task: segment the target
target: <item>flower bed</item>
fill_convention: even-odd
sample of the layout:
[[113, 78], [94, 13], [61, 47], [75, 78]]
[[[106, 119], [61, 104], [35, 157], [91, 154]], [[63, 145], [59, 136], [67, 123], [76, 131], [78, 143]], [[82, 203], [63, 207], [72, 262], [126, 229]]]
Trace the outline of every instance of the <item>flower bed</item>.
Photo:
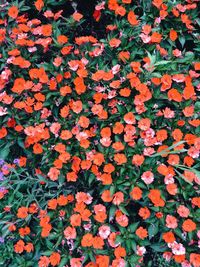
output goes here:
[[199, 59], [200, 45], [200, 23], [198, 5], [198, 0], [170, 0], [136, 1], [132, 0], [80, 1], [61, 1], [49, 0], [23, 1], [2, 1], [0, 23], [0, 148], [0, 266], [21, 267], [45, 267], [50, 266], [93, 267], [158, 267], [165, 266], [200, 267], [200, 181], [199, 162], [200, 142], [200, 100], [200, 63]]

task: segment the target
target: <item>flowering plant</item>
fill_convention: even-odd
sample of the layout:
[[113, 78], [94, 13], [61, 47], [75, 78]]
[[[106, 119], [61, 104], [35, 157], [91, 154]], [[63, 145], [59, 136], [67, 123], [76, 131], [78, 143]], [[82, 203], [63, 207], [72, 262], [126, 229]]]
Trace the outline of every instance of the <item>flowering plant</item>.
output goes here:
[[199, 194], [200, 176], [199, 166], [200, 140], [199, 96], [200, 88], [200, 65], [199, 56], [200, 24], [198, 8], [198, 0], [155, 0], [151, 1], [111, 0], [86, 2], [82, 1], [70, 1], [38, 0], [34, 1], [20, 0], [1, 3], [0, 34], [0, 122], [0, 210], [0, 264], [13, 267], [24, 266], [114, 267], [167, 266], [200, 267], [200, 198]]

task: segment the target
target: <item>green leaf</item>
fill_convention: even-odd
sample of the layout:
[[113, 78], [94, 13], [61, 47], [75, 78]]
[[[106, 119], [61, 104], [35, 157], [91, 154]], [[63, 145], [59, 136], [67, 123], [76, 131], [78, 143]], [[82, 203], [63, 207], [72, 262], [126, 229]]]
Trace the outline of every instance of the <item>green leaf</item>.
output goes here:
[[148, 227], [148, 231], [149, 239], [150, 239], [155, 236], [158, 232], [159, 228], [158, 227], [158, 223], [154, 224], [152, 224]]
[[154, 243], [156, 244], [152, 244], [151, 247], [154, 251], [158, 252], [162, 252], [166, 251], [167, 247], [165, 243]]
[[139, 222], [135, 222], [137, 223], [132, 223], [129, 227], [129, 228], [132, 234], [133, 233], [136, 231], [136, 230], [139, 224]]
[[7, 144], [3, 149], [0, 149], [0, 159], [7, 160], [8, 158], [8, 156], [10, 152], [10, 148], [11, 144]]

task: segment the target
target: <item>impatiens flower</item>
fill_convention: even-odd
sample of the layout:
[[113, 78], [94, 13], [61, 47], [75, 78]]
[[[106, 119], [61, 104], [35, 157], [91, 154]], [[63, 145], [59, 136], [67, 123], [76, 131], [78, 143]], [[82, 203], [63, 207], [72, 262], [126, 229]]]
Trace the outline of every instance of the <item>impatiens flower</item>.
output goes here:
[[46, 256], [41, 256], [38, 263], [39, 267], [48, 267], [50, 263], [50, 261], [48, 257]]
[[195, 223], [190, 219], [188, 219], [184, 221], [182, 225], [182, 229], [187, 232], [191, 232], [195, 230], [196, 230], [196, 223]]
[[18, 8], [17, 6], [11, 6], [8, 11], [8, 16], [14, 19], [16, 19], [18, 15], [18, 11], [19, 13]]
[[136, 254], [139, 256], [143, 256], [146, 252], [146, 248], [142, 246], [140, 247], [141, 246], [137, 246], [137, 249]]
[[15, 252], [20, 254], [24, 251], [25, 247], [25, 244], [23, 240], [19, 240], [14, 246], [14, 248]]
[[50, 262], [52, 266], [58, 266], [60, 262], [60, 260], [61, 258], [59, 253], [55, 252], [53, 252], [49, 258]]
[[109, 226], [105, 225], [102, 225], [99, 229], [98, 231], [101, 238], [106, 239], [107, 239], [110, 234], [111, 231]]
[[177, 228], [178, 225], [177, 220], [174, 216], [170, 215], [167, 215], [166, 218], [166, 227], [173, 229]]
[[82, 262], [81, 258], [71, 258], [70, 261], [70, 266], [73, 267], [81, 267], [82, 265], [81, 260]]
[[146, 229], [142, 227], [140, 227], [135, 231], [137, 232], [135, 232], [137, 236], [141, 239], [143, 239], [147, 237], [148, 235], [148, 233]]
[[168, 246], [168, 247], [172, 249], [172, 253], [175, 255], [185, 255], [186, 250], [185, 249], [181, 243], [177, 243], [175, 240], [173, 243], [169, 243]]
[[187, 218], [189, 216], [190, 212], [188, 208], [182, 205], [180, 205], [177, 210], [177, 213], [182, 217]]
[[74, 239], [76, 238], [76, 229], [73, 227], [67, 226], [69, 227], [65, 228], [64, 233], [64, 235], [67, 240]]
[[72, 16], [74, 20], [79, 22], [82, 18], [83, 16], [83, 15], [77, 12], [75, 12]]
[[113, 48], [115, 48], [120, 47], [118, 46], [122, 43], [121, 42], [119, 39], [115, 38], [114, 38], [109, 41], [109, 45]]
[[147, 171], [143, 173], [141, 177], [142, 180], [147, 184], [151, 184], [154, 180], [154, 176], [152, 172], [151, 171]]

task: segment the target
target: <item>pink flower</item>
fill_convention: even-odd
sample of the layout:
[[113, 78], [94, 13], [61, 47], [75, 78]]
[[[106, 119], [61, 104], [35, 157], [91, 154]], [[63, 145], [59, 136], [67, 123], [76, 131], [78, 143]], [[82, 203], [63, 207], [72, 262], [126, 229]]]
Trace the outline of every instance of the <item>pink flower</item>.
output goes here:
[[173, 174], [169, 174], [165, 176], [164, 181], [165, 184], [173, 184], [174, 183], [174, 179], [172, 175]]
[[186, 251], [182, 244], [181, 243], [177, 243], [175, 240], [173, 243], [169, 243], [168, 246], [170, 248], [171, 248], [174, 255], [184, 255]]
[[154, 176], [152, 172], [151, 171], [147, 171], [142, 174], [141, 178], [145, 183], [146, 184], [151, 184], [154, 180]]
[[57, 122], [51, 124], [53, 125], [50, 126], [50, 130], [54, 135], [58, 134], [59, 131], [61, 127], [60, 123], [55, 123]]
[[70, 267], [81, 267], [82, 266], [81, 259], [82, 258], [71, 258], [70, 261]]
[[181, 264], [182, 267], [192, 267], [192, 266], [187, 260], [183, 262]]
[[143, 33], [141, 33], [140, 36], [141, 40], [142, 38], [143, 43], [150, 43], [151, 39], [151, 37]]
[[199, 158], [199, 155], [200, 151], [194, 147], [190, 147], [192, 148], [189, 148], [188, 152], [187, 152], [190, 157], [195, 158]]
[[71, 239], [75, 239], [76, 237], [76, 229], [73, 227], [67, 226], [69, 227], [65, 228], [64, 233], [64, 235], [67, 240]]
[[114, 260], [113, 261], [111, 266], [124, 267], [125, 267], [126, 263], [124, 259], [123, 258], [119, 258]]
[[110, 227], [105, 225], [102, 225], [99, 229], [99, 234], [101, 238], [106, 239], [107, 239], [110, 234]]
[[144, 156], [149, 156], [155, 153], [155, 152], [154, 148], [150, 147], [146, 148], [145, 148], [143, 152]]
[[164, 252], [163, 254], [163, 258], [167, 261], [169, 262], [170, 261], [172, 257], [172, 253], [170, 252]]
[[184, 205], [180, 205], [177, 210], [177, 212], [181, 217], [186, 218], [189, 216], [190, 212], [190, 210], [186, 207]]
[[146, 252], [146, 248], [143, 246], [139, 247], [141, 246], [137, 246], [136, 254], [139, 256], [143, 256]]
[[163, 111], [163, 114], [165, 118], [174, 118], [175, 116], [175, 112], [171, 110], [171, 109], [166, 107]]
[[119, 72], [120, 70], [120, 65], [118, 64], [114, 66], [113, 65], [112, 72], [114, 74], [115, 74]]
[[60, 66], [62, 62], [62, 58], [60, 57], [56, 57], [53, 62], [53, 65], [57, 67], [59, 67]]
[[106, 209], [104, 205], [100, 204], [94, 206], [94, 210], [96, 214], [100, 212], [102, 212], [106, 213]]
[[166, 217], [166, 227], [173, 229], [177, 228], [178, 225], [177, 220], [174, 216], [168, 215]]
[[124, 194], [122, 192], [118, 192], [114, 194], [113, 197], [113, 201], [112, 201], [114, 205], [120, 205], [124, 200]]

